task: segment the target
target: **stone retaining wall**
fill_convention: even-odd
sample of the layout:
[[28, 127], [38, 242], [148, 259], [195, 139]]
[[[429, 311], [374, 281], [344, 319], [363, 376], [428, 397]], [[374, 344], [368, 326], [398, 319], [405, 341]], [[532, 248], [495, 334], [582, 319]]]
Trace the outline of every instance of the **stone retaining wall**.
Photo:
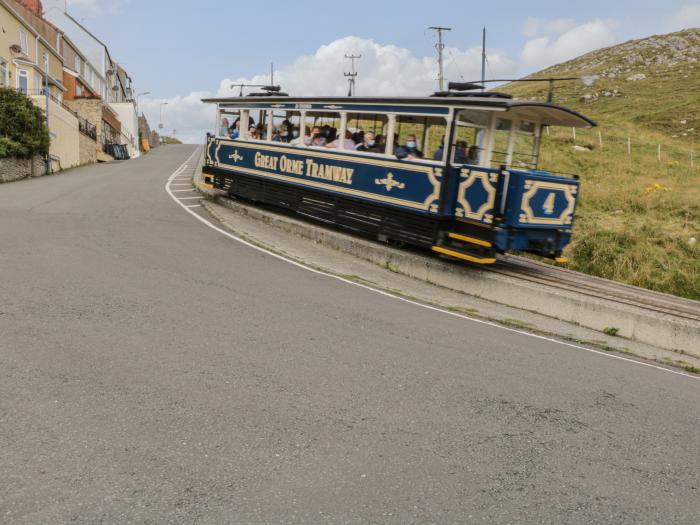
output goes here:
[[0, 159], [0, 183], [11, 182], [33, 176], [43, 176], [47, 172], [45, 160], [38, 155], [31, 159], [12, 158], [4, 158]]

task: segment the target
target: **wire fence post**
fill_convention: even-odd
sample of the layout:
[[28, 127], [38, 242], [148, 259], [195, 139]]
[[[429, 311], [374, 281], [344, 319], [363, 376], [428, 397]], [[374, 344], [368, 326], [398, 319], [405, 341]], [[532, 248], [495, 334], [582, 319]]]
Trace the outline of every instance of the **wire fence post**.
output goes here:
[[627, 145], [628, 155], [631, 155], [631, 139], [629, 136], [627, 140]]
[[574, 127], [572, 127], [572, 130], [573, 142], [576, 143], [576, 128]]
[[691, 147], [690, 154], [690, 165], [691, 169], [694, 168], [694, 152], [693, 147]]
[[602, 135], [601, 131], [598, 131], [598, 135], [599, 145], [601, 149], [603, 148], [603, 144]]
[[657, 157], [658, 161], [661, 161], [661, 144], [658, 144]]

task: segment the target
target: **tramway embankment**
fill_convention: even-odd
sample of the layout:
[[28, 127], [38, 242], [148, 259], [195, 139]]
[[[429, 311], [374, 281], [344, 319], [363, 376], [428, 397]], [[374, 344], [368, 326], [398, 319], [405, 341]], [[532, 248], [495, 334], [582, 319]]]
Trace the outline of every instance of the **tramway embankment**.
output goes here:
[[[445, 289], [492, 303], [542, 315], [566, 323], [571, 327], [582, 327], [597, 332], [586, 339], [606, 348], [628, 351], [632, 342], [665, 350], [657, 353], [651, 347], [639, 354], [700, 372], [700, 349], [696, 346], [700, 337], [700, 303], [613, 282], [509, 256], [493, 267], [479, 268], [438, 258], [430, 254], [393, 248], [387, 245], [337, 231], [265, 208], [230, 199], [219, 192], [201, 186], [209, 198], [203, 205], [225, 226], [249, 240], [281, 253], [289, 253], [291, 243], [306, 239], [335, 251], [338, 259], [350, 256], [441, 289]], [[505, 320], [502, 315], [500, 321], [510, 321], [521, 328], [539, 330], [528, 321]], [[554, 331], [560, 334], [569, 334], [574, 328], [566, 329], [560, 324]], [[306, 257], [304, 263], [320, 267], [324, 265]], [[273, 229], [287, 236], [282, 247], [279, 234], [271, 234]], [[354, 275], [361, 280], [376, 282], [361, 275]], [[488, 312], [481, 311], [477, 314], [489, 317]], [[201, 184], [199, 169], [195, 174]]]

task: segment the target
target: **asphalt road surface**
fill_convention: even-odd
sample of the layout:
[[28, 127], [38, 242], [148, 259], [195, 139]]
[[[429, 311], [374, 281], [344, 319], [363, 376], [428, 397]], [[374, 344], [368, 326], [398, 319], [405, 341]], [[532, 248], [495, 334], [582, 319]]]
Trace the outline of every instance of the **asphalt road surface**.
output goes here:
[[[700, 380], [429, 310], [306, 270], [236, 242], [197, 221], [165, 192], [166, 179], [195, 151], [192, 146], [168, 146], [137, 160], [78, 169], [61, 175], [0, 186], [0, 523], [518, 523], [700, 523]], [[174, 195], [196, 207], [186, 180], [180, 179]]]

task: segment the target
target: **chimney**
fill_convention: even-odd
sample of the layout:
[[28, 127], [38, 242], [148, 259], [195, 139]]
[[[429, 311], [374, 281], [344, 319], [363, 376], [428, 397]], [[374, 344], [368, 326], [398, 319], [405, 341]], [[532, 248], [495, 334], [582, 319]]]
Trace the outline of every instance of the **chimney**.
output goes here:
[[39, 17], [43, 17], [43, 6], [40, 0], [15, 0], [22, 5], [34, 14]]

